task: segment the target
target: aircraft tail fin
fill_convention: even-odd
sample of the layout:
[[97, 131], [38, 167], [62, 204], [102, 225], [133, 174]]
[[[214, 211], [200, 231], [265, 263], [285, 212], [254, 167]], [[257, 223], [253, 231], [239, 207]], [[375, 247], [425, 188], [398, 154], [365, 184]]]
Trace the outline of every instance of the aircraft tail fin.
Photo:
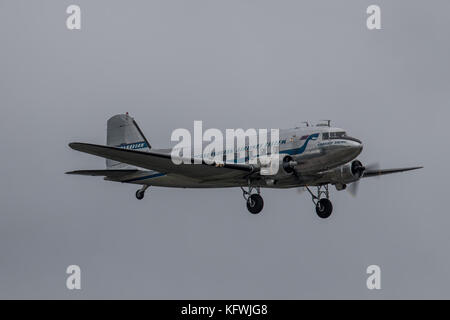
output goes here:
[[[133, 150], [148, 151], [152, 148], [134, 119], [126, 113], [127, 114], [119, 114], [112, 117], [107, 121], [107, 145], [110, 146]], [[109, 169], [118, 169], [129, 168], [130, 166], [126, 164], [108, 159], [106, 161], [106, 167]]]

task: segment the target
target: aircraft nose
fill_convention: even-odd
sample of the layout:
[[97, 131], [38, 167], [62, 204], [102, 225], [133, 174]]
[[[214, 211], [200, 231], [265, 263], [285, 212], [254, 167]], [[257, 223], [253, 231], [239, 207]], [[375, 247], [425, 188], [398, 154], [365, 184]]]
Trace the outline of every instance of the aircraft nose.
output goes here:
[[341, 163], [345, 163], [350, 161], [356, 158], [361, 153], [363, 149], [363, 145], [361, 141], [353, 138], [349, 138], [331, 147], [334, 151], [330, 151], [330, 157]]
[[363, 150], [363, 146], [362, 142], [358, 140], [359, 141], [351, 141], [351, 143], [349, 147], [350, 148], [352, 153], [353, 153], [355, 157], [359, 155], [362, 151]]

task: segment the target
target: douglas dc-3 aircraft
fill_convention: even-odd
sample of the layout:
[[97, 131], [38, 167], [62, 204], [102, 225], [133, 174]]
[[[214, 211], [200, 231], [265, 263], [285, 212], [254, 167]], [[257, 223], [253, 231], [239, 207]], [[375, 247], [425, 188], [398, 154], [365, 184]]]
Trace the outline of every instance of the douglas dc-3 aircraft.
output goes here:
[[[330, 126], [330, 122], [279, 131], [279, 153], [267, 156], [270, 160], [253, 164], [226, 161], [220, 164], [208, 164], [204, 161], [199, 164], [186, 163], [177, 165], [171, 159], [171, 149], [152, 149], [148, 141], [133, 118], [127, 114], [119, 114], [110, 118], [107, 123], [107, 146], [76, 142], [68, 144], [72, 149], [105, 158], [107, 170], [82, 170], [67, 172], [69, 174], [95, 176], [103, 176], [105, 180], [143, 185], [136, 193], [136, 199], [142, 200], [146, 189], [150, 186], [189, 188], [210, 188], [241, 187], [249, 212], [257, 215], [263, 208], [264, 203], [260, 193], [260, 188], [283, 188], [304, 187], [311, 195], [319, 218], [329, 218], [333, 208], [329, 196], [328, 185], [334, 185], [337, 190], [345, 190], [349, 184], [349, 190], [355, 192], [357, 183], [361, 178], [365, 178], [418, 169], [423, 167], [412, 167], [382, 170], [366, 167], [355, 158], [362, 152], [363, 146], [361, 141], [348, 135], [344, 130]], [[278, 172], [271, 172], [270, 168], [275, 162]], [[317, 188], [315, 193], [310, 189]]]

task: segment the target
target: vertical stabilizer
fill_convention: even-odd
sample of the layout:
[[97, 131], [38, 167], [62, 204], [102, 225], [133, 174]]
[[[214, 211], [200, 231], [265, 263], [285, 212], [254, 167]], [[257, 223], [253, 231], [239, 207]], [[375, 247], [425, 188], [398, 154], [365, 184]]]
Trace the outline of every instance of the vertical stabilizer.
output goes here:
[[[112, 117], [107, 121], [107, 145], [126, 149], [144, 151], [149, 151], [151, 147], [141, 130], [133, 118], [127, 114], [119, 114]], [[130, 166], [126, 164], [107, 159], [106, 162], [107, 169], [114, 169], [129, 168]]]

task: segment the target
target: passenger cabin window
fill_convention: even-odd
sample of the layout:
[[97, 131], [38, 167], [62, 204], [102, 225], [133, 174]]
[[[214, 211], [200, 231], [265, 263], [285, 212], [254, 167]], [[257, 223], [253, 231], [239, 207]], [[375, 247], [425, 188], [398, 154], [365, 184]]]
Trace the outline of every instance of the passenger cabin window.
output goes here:
[[324, 140], [328, 140], [329, 138], [329, 133], [327, 132], [328, 133], [323, 133], [322, 136], [323, 141]]

